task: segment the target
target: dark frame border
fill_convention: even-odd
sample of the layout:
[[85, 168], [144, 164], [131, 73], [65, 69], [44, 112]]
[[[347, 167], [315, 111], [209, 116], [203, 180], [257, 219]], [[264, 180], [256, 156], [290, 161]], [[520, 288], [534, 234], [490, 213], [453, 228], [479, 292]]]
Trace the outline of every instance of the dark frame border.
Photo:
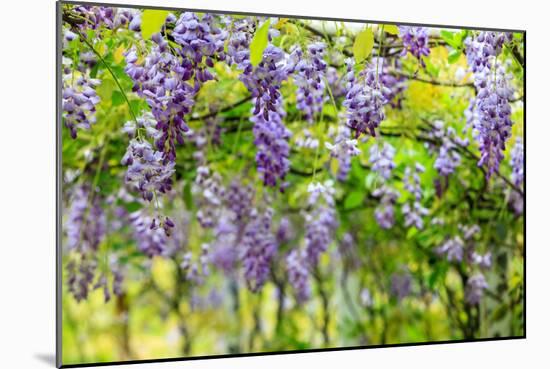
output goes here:
[[[527, 177], [526, 172], [527, 148], [527, 129], [526, 125], [527, 109], [526, 99], [527, 93], [526, 83], [527, 59], [527, 30], [433, 24], [355, 19], [264, 13], [171, 7], [129, 4], [56, 0], [56, 7], [56, 130], [56, 241], [56, 368], [73, 368], [99, 366], [172, 362], [227, 358], [325, 352], [346, 351], [377, 348], [389, 348], [419, 346], [516, 340], [527, 338], [526, 332], [527, 326], [526, 318], [527, 304], [526, 242], [527, 238], [526, 226], [527, 222]], [[523, 135], [524, 175], [523, 186], [524, 190], [523, 235], [524, 242], [523, 257], [523, 335], [503, 337], [494, 337], [471, 339], [448, 340], [377, 345], [322, 348], [311, 349], [210, 355], [121, 361], [99, 362], [72, 364], [63, 365], [62, 360], [62, 226], [62, 146], [61, 137], [62, 123], [61, 88], [62, 84], [60, 71], [62, 52], [61, 36], [62, 28], [62, 8], [63, 4], [76, 5], [106, 6], [139, 9], [152, 9], [176, 11], [187, 11], [207, 13], [222, 15], [244, 15], [345, 22], [350, 23], [365, 23], [419, 26], [434, 28], [461, 29], [485, 31], [513, 32], [523, 34], [524, 54], [523, 77]]]

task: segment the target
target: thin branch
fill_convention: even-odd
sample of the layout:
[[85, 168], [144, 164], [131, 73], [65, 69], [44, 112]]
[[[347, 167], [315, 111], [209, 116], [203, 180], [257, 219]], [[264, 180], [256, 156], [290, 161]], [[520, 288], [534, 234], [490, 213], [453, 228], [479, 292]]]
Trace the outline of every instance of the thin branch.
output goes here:
[[473, 83], [458, 83], [450, 81], [444, 81], [432, 79], [429, 79], [406, 73], [393, 69], [389, 69], [389, 73], [394, 75], [425, 83], [441, 86], [461, 88], [466, 87], [473, 88], [475, 87]]

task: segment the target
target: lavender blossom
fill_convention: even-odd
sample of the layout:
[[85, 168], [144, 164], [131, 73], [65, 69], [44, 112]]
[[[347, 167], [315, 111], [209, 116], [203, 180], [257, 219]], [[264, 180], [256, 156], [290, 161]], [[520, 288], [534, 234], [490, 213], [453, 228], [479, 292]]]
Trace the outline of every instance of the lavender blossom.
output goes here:
[[197, 168], [197, 174], [192, 189], [193, 193], [197, 198], [196, 202], [198, 207], [197, 218], [202, 227], [206, 228], [210, 228], [214, 227], [221, 211], [221, 206], [225, 195], [225, 191], [221, 184], [221, 176], [217, 173], [212, 173], [208, 166], [202, 166]]
[[506, 74], [503, 67], [499, 67], [496, 72], [495, 79], [491, 78], [492, 73], [487, 69], [485, 74], [477, 73], [475, 82], [477, 90], [476, 103], [476, 110], [478, 118], [474, 123], [474, 128], [480, 147], [481, 157], [477, 165], [487, 167], [486, 175], [488, 179], [493, 174], [499, 171], [500, 163], [504, 157], [505, 144], [511, 133], [512, 126], [510, 101], [514, 92], [509, 86], [509, 79], [512, 77]]
[[409, 52], [416, 58], [417, 58], [421, 65], [425, 68], [425, 63], [422, 59], [423, 56], [428, 56], [430, 53], [428, 31], [426, 27], [399, 26], [399, 34], [401, 39], [403, 43], [403, 49], [400, 55], [405, 56]]
[[138, 211], [131, 213], [129, 217], [133, 231], [138, 250], [149, 257], [152, 257], [158, 255], [163, 255], [167, 247], [167, 235], [162, 227], [154, 226], [151, 225], [156, 224], [156, 219], [148, 215], [142, 210], [138, 210]]
[[327, 98], [324, 94], [327, 65], [323, 59], [325, 54], [326, 45], [321, 42], [316, 42], [308, 45], [306, 56], [300, 47], [294, 48], [289, 57], [290, 62], [288, 67], [295, 73], [294, 80], [297, 87], [296, 99], [297, 101], [297, 108], [303, 112], [306, 121], [310, 123], [314, 123], [314, 117], [321, 112], [323, 105]]
[[76, 71], [71, 68], [72, 61], [64, 56], [63, 61], [63, 83], [62, 98], [63, 120], [64, 124], [68, 128], [73, 139], [77, 138], [77, 129], [82, 129], [89, 130], [96, 120], [95, 115], [96, 107], [100, 100], [95, 89], [101, 81], [89, 77], [89, 69], [79, 66]]
[[172, 189], [172, 176], [175, 172], [175, 163], [171, 162], [167, 163], [163, 163], [163, 156], [162, 152], [154, 150], [149, 142], [132, 139], [122, 160], [121, 163], [128, 166], [127, 172], [125, 178], [126, 183], [141, 193], [142, 198], [147, 201], [151, 201], [157, 192], [166, 193]]
[[330, 152], [331, 156], [338, 160], [338, 168], [337, 179], [344, 182], [347, 178], [351, 169], [351, 161], [352, 157], [359, 155], [361, 152], [357, 146], [357, 139], [350, 139], [351, 133], [350, 129], [344, 125], [340, 125], [338, 128], [338, 132], [334, 140], [334, 145], [329, 142], [325, 142], [325, 146]]
[[415, 166], [414, 172], [410, 167], [405, 168], [404, 184], [405, 188], [413, 197], [413, 201], [404, 203], [402, 207], [402, 212], [405, 218], [405, 227], [415, 226], [418, 229], [422, 229], [424, 224], [422, 218], [429, 213], [428, 209], [424, 208], [421, 203], [422, 197], [422, 190], [420, 184], [420, 173], [424, 172], [424, 167], [417, 163]]
[[311, 296], [311, 290], [308, 267], [307, 256], [304, 250], [293, 249], [286, 257], [286, 266], [288, 275], [288, 279], [295, 292], [296, 300], [300, 304], [308, 300]]
[[334, 232], [338, 224], [336, 217], [334, 198], [334, 190], [332, 181], [327, 181], [323, 184], [319, 183], [313, 183], [308, 186], [309, 197], [308, 201], [311, 208], [305, 215], [306, 229], [306, 244], [305, 252], [309, 265], [313, 266], [317, 265], [320, 255], [327, 250], [328, 246], [333, 240]]
[[[257, 148], [256, 160], [258, 172], [261, 174], [263, 181], [266, 186], [276, 186], [279, 184], [279, 189], [284, 190], [285, 185], [283, 181], [289, 169], [289, 160], [290, 148], [288, 143], [291, 133], [285, 126], [282, 120], [285, 113], [282, 106], [282, 97], [280, 96], [274, 101], [270, 111], [264, 110], [265, 114], [257, 114], [250, 119], [254, 123], [253, 132], [255, 138], [254, 142]], [[257, 105], [257, 98], [255, 104]]]
[[[511, 180], [518, 188], [523, 189], [524, 175], [524, 148], [522, 138], [518, 136], [516, 139], [516, 141], [511, 153], [511, 165], [512, 169]], [[513, 188], [510, 194], [509, 201], [517, 216], [518, 215], [522, 214], [524, 210], [524, 196]]]
[[409, 295], [410, 295], [412, 287], [412, 277], [408, 271], [403, 271], [392, 274], [391, 279], [391, 286], [390, 291], [393, 296], [397, 298], [398, 301], [400, 301]]
[[346, 98], [343, 103], [347, 110], [347, 126], [351, 128], [355, 133], [356, 138], [363, 134], [368, 134], [374, 137], [376, 134], [375, 130], [385, 118], [385, 115], [383, 107], [388, 101], [385, 96], [389, 91], [381, 82], [376, 73], [376, 67], [371, 64], [367, 65], [359, 74], [356, 79], [353, 74], [353, 62], [348, 61], [348, 71], [346, 76], [348, 89], [346, 94]]
[[395, 163], [393, 161], [395, 154], [395, 149], [389, 143], [385, 142], [381, 148], [377, 143], [372, 145], [369, 151], [370, 155], [369, 161], [371, 162], [372, 166], [372, 170], [378, 173], [383, 179], [388, 180], [391, 176], [392, 171], [395, 167]]
[[469, 305], [475, 305], [479, 304], [483, 295], [485, 289], [488, 289], [489, 286], [484, 276], [480, 273], [471, 276], [468, 280], [467, 285], [465, 291], [465, 298]]
[[451, 261], [462, 262], [464, 255], [464, 242], [460, 237], [456, 236], [447, 240], [440, 246], [436, 250], [436, 254], [441, 255], [446, 255], [447, 260], [453, 262]]
[[82, 253], [89, 253], [97, 250], [106, 233], [106, 216], [101, 204], [99, 196], [91, 192], [87, 186], [82, 186], [75, 189], [70, 206], [68, 218], [65, 228], [67, 231], [67, 245], [70, 250], [76, 250]]
[[398, 197], [398, 193], [393, 189], [387, 185], [383, 185], [383, 186], [373, 191], [373, 196], [380, 198], [380, 202], [375, 211], [375, 218], [380, 227], [384, 229], [388, 229], [392, 228], [395, 222], [394, 211], [394, 206], [396, 202]]
[[272, 210], [268, 209], [263, 213], [254, 218], [246, 227], [242, 243], [243, 247], [242, 262], [244, 270], [244, 275], [249, 289], [253, 292], [259, 292], [269, 277], [270, 265], [273, 257], [277, 250], [277, 243], [271, 231], [272, 214]]

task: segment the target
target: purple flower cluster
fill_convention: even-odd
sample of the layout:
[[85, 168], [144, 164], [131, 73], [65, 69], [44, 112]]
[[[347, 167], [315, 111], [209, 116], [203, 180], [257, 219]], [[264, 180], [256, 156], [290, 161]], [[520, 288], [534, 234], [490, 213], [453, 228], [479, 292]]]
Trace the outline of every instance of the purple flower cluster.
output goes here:
[[446, 177], [452, 174], [461, 162], [461, 157], [457, 151], [458, 146], [463, 147], [469, 145], [469, 140], [460, 138], [452, 127], [448, 127], [445, 130], [444, 122], [438, 120], [433, 123], [433, 129], [429, 134], [430, 137], [441, 141], [441, 145], [436, 152], [438, 152], [434, 167], [440, 175]]
[[483, 295], [485, 289], [488, 289], [489, 286], [483, 274], [477, 273], [468, 279], [465, 291], [465, 298], [469, 305], [475, 305], [479, 304]]
[[93, 286], [92, 286], [97, 266], [97, 261], [92, 257], [85, 254], [81, 254], [81, 258], [78, 260], [72, 260], [67, 263], [67, 282], [69, 293], [79, 302], [86, 299]]
[[207, 228], [211, 228], [215, 226], [221, 211], [221, 206], [223, 202], [225, 191], [221, 183], [221, 176], [217, 173], [211, 171], [209, 167], [205, 166], [201, 166], [197, 168], [197, 172], [192, 190], [193, 194], [196, 196], [196, 202], [198, 207], [197, 218], [202, 227]]
[[[253, 98], [253, 108], [251, 120], [254, 124], [253, 131], [257, 148], [256, 162], [258, 171], [262, 174], [263, 181], [266, 186], [277, 186], [279, 181], [283, 181], [289, 169], [289, 147], [288, 143], [291, 133], [285, 126], [283, 122], [284, 113], [282, 98], [280, 91], [281, 84], [289, 75], [284, 51], [270, 44], [265, 48], [261, 62], [255, 67], [251, 64], [249, 49], [255, 27], [254, 22], [247, 17], [234, 22], [228, 44], [228, 60], [242, 71], [239, 78], [250, 92]], [[269, 40], [279, 33], [275, 29], [269, 29]], [[285, 183], [279, 183], [280, 189], [284, 189]]]
[[335, 192], [332, 181], [328, 180], [323, 184], [316, 182], [310, 184], [308, 188], [309, 196], [308, 202], [311, 208], [305, 215], [306, 228], [305, 235], [305, 254], [309, 265], [313, 267], [317, 265], [320, 255], [328, 249], [328, 247], [333, 240], [334, 232], [338, 224], [336, 217], [334, 194]]
[[90, 129], [91, 125], [95, 123], [95, 115], [96, 107], [100, 100], [95, 89], [101, 81], [89, 77], [89, 69], [82, 65], [75, 69], [71, 68], [72, 61], [67, 58], [63, 58], [63, 83], [62, 98], [63, 120], [64, 124], [68, 128], [73, 139], [77, 138], [77, 129]]
[[175, 42], [182, 46], [179, 52], [183, 59], [182, 66], [188, 70], [191, 70], [194, 75], [195, 86], [199, 86], [206, 81], [213, 80], [214, 76], [208, 71], [208, 67], [213, 67], [215, 59], [225, 60], [224, 46], [227, 36], [227, 32], [222, 30], [215, 25], [213, 16], [210, 14], [205, 14], [200, 20], [196, 13], [188, 12], [184, 12], [179, 18], [172, 33]]
[[181, 263], [180, 262], [180, 267], [184, 273], [184, 279], [193, 283], [199, 285], [203, 283], [205, 279], [209, 275], [210, 251], [209, 253], [210, 246], [204, 242], [201, 246], [201, 251], [197, 261], [193, 261], [193, 256], [191, 252], [188, 252], [183, 255], [183, 259]]
[[294, 249], [286, 256], [286, 267], [288, 275], [288, 279], [295, 292], [295, 296], [298, 303], [302, 303], [308, 300], [311, 296], [311, 289], [309, 275], [307, 254], [302, 250]]
[[164, 229], [164, 228], [157, 226], [157, 219], [148, 215], [143, 210], [139, 210], [129, 215], [129, 220], [134, 232], [134, 238], [137, 244], [138, 250], [142, 252], [149, 257], [160, 255], [164, 255], [167, 248], [168, 237]]
[[327, 64], [323, 59], [325, 54], [326, 45], [321, 42], [317, 42], [310, 44], [307, 48], [307, 54], [305, 55], [300, 47], [294, 48], [290, 54], [288, 67], [294, 74], [294, 81], [297, 87], [296, 99], [297, 103], [297, 108], [303, 112], [305, 118], [309, 123], [313, 123], [315, 115], [321, 112], [323, 105], [327, 98], [324, 93]]
[[374, 143], [370, 148], [369, 153], [370, 155], [369, 160], [372, 165], [372, 170], [378, 173], [384, 180], [388, 180], [391, 176], [392, 171], [395, 167], [395, 163], [393, 161], [395, 154], [395, 148], [385, 141], [381, 148], [378, 143]]
[[474, 127], [480, 147], [481, 156], [478, 165], [487, 167], [486, 177], [488, 178], [499, 170], [500, 163], [504, 157], [505, 144], [511, 133], [511, 128], [513, 123], [511, 119], [511, 107], [509, 102], [513, 94], [513, 89], [509, 87], [508, 80], [512, 77], [507, 75], [503, 67], [498, 67], [496, 73], [491, 73], [488, 69], [483, 73], [477, 73], [475, 77], [475, 83], [477, 90], [476, 103], [475, 107], [477, 118], [474, 122]]
[[99, 245], [105, 236], [106, 232], [106, 216], [101, 205], [100, 198], [92, 193], [88, 187], [83, 186], [75, 189], [71, 202], [68, 218], [65, 228], [67, 231], [67, 245], [70, 250], [76, 250], [82, 253], [88, 253], [97, 251]]
[[[511, 180], [518, 188], [522, 189], [524, 180], [524, 148], [522, 138], [523, 137], [517, 136], [515, 144], [511, 152], [511, 165], [512, 169]], [[513, 189], [510, 195], [509, 201], [514, 210], [514, 212], [518, 215], [522, 214], [524, 210], [524, 198], [522, 194]]]
[[271, 261], [277, 250], [277, 243], [275, 238], [271, 231], [272, 215], [272, 209], [267, 209], [264, 213], [259, 214], [250, 221], [246, 227], [242, 241], [243, 249], [243, 253], [241, 258], [244, 271], [245, 279], [249, 288], [253, 292], [259, 292], [267, 280], [269, 275]]
[[512, 34], [499, 32], [485, 31], [486, 32], [481, 32], [476, 36], [466, 38], [464, 42], [466, 49], [466, 54], [468, 63], [474, 73], [483, 72], [487, 69], [491, 69], [491, 61], [500, 54], [504, 43], [511, 40]]
[[228, 275], [232, 275], [239, 256], [239, 249], [246, 227], [250, 220], [256, 216], [256, 211], [253, 207], [254, 189], [249, 185], [245, 185], [239, 180], [235, 178], [225, 192], [223, 200], [224, 209], [219, 216], [214, 230], [216, 238], [216, 240], [213, 244], [212, 260], [213, 264], [220, 268]]
[[397, 201], [399, 195], [397, 191], [387, 185], [383, 185], [383, 186], [373, 191], [373, 196], [381, 199], [375, 210], [375, 218], [380, 227], [384, 229], [388, 229], [392, 228], [395, 222], [394, 206]]
[[156, 44], [145, 58], [143, 64], [139, 64], [139, 59], [136, 50], [132, 49], [126, 54], [126, 72], [134, 82], [133, 91], [146, 100], [157, 122], [156, 129], [160, 132], [155, 141], [156, 148], [163, 153], [165, 161], [174, 161], [176, 156], [175, 148], [176, 143], [183, 144], [185, 135], [190, 130], [184, 119], [185, 115], [189, 113], [194, 103], [196, 88], [187, 82], [192, 77], [192, 70], [189, 65], [183, 65], [179, 59], [167, 50], [167, 41], [159, 34], [155, 34], [152, 39]]
[[239, 255], [237, 246], [240, 238], [240, 225], [245, 226], [247, 223], [240, 223], [237, 225], [229, 214], [225, 213], [220, 216], [220, 217], [214, 229], [214, 233], [215, 239], [212, 244], [211, 261], [214, 266], [220, 269], [227, 275], [233, 275]]
[[358, 137], [362, 134], [367, 134], [372, 136], [376, 136], [375, 130], [385, 118], [384, 106], [388, 101], [385, 96], [389, 93], [389, 89], [384, 86], [376, 74], [376, 66], [372, 64], [367, 65], [364, 70], [362, 70], [356, 78], [353, 74], [353, 61], [347, 61], [348, 69], [346, 76], [348, 89], [343, 104], [347, 110], [347, 125], [355, 132], [355, 136]]
[[136, 139], [132, 139], [121, 162], [124, 165], [128, 166], [125, 178], [126, 183], [136, 190], [140, 192], [143, 199], [147, 201], [152, 201], [157, 192], [166, 193], [172, 189], [172, 181], [171, 177], [175, 171], [175, 164], [172, 162], [164, 163], [162, 152], [154, 150], [151, 144], [147, 141], [140, 141]]
[[404, 203], [402, 207], [402, 212], [405, 218], [405, 227], [415, 226], [418, 229], [422, 229], [424, 224], [423, 219], [424, 216], [428, 215], [429, 211], [421, 205], [422, 195], [422, 189], [420, 185], [420, 174], [425, 171], [424, 167], [417, 162], [414, 170], [409, 167], [405, 168], [404, 184], [405, 188], [413, 197], [413, 201]]
[[430, 53], [428, 31], [428, 29], [424, 27], [402, 26], [399, 26], [399, 34], [401, 39], [403, 43], [403, 49], [400, 55], [405, 56], [408, 52], [415, 56], [424, 68], [425, 64], [422, 58], [424, 56], [428, 56]]
[[436, 254], [441, 256], [446, 255], [447, 260], [452, 262], [453, 261], [460, 262], [463, 260], [464, 252], [464, 242], [460, 237], [456, 236], [447, 240], [440, 246], [436, 250]]
[[[261, 173], [264, 184], [268, 186], [276, 186], [279, 182], [279, 189], [284, 190], [285, 185], [284, 180], [289, 168], [290, 163], [288, 158], [290, 153], [289, 140], [291, 133], [286, 127], [283, 122], [283, 117], [285, 113], [282, 106], [282, 98], [280, 95], [274, 102], [273, 110], [267, 112], [268, 119], [264, 114], [259, 114], [250, 118], [254, 124], [253, 128], [254, 142], [257, 148], [256, 159], [258, 173]], [[257, 104], [258, 97], [255, 101]]]
[[393, 296], [397, 298], [398, 302], [402, 300], [410, 294], [412, 289], [412, 278], [410, 272], [406, 271], [397, 272], [391, 275], [391, 280], [390, 291]]
[[[407, 86], [407, 79], [405, 76], [391, 73], [390, 59], [386, 58], [378, 58], [372, 58], [375, 65], [378, 63], [378, 77], [382, 85], [385, 87], [382, 91], [387, 103], [391, 105], [394, 108], [401, 108], [402, 102], [404, 98], [403, 94]], [[400, 69], [402, 64], [399, 59], [395, 59], [393, 68]]]
[[126, 72], [134, 82], [133, 90], [147, 101], [157, 122], [156, 128], [160, 134], [156, 137], [155, 144], [158, 150], [163, 151], [165, 161], [174, 161], [176, 157], [176, 144], [183, 144], [185, 135], [190, 131], [184, 117], [189, 113], [194, 104], [196, 94], [204, 82], [214, 79], [208, 68], [213, 67], [215, 58], [225, 59], [223, 51], [226, 33], [214, 26], [212, 16], [205, 14], [201, 20], [193, 13], [186, 12], [182, 14], [177, 21], [172, 35], [180, 47], [175, 55], [169, 50], [168, 43], [160, 33], [155, 33], [152, 38], [154, 45], [141, 64], [136, 50], [132, 49], [126, 53]]
[[134, 9], [120, 8], [97, 6], [80, 5], [73, 8], [73, 12], [77, 15], [78, 19], [77, 21], [78, 27], [82, 30], [92, 29], [95, 30], [101, 27], [105, 27], [109, 29], [114, 29], [127, 26], [131, 30], [136, 31], [140, 31], [141, 19], [141, 13]]
[[347, 180], [351, 167], [351, 159], [361, 153], [361, 152], [357, 146], [357, 139], [350, 139], [351, 133], [350, 128], [343, 124], [340, 124], [337, 129], [333, 145], [329, 142], [325, 142], [325, 147], [330, 151], [330, 155], [338, 160], [338, 168], [337, 179], [341, 181]]
[[475, 38], [470, 37], [465, 40], [467, 58], [470, 67], [474, 74], [474, 82], [476, 89], [476, 96], [475, 100], [467, 112], [467, 118], [473, 125], [480, 147], [481, 156], [478, 166], [487, 166], [486, 175], [488, 179], [499, 170], [500, 163], [504, 157], [505, 144], [510, 135], [512, 123], [510, 101], [514, 92], [509, 83], [511, 76], [507, 74], [504, 66], [500, 65], [497, 60], [498, 56], [501, 52], [504, 43], [511, 40], [511, 34], [496, 32], [480, 32]]

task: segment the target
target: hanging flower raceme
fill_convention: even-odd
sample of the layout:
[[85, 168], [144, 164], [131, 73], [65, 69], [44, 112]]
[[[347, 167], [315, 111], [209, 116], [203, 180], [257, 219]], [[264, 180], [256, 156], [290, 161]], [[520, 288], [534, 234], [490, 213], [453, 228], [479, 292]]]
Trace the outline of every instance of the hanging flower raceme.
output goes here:
[[380, 199], [379, 205], [375, 208], [375, 218], [380, 227], [384, 229], [388, 229], [392, 228], [395, 222], [395, 214], [394, 207], [399, 195], [397, 191], [387, 185], [383, 185], [383, 186], [373, 191], [373, 196]]
[[73, 11], [76, 16], [74, 21], [78, 28], [83, 31], [91, 29], [96, 30], [102, 27], [113, 30], [114, 29], [127, 28], [133, 31], [140, 31], [141, 21], [141, 12], [136, 9], [96, 6], [80, 5], [73, 8]]
[[383, 93], [388, 105], [389, 103], [392, 108], [400, 109], [404, 98], [404, 92], [407, 87], [407, 79], [404, 75], [393, 73], [392, 69], [398, 70], [402, 68], [402, 63], [400, 59], [396, 59], [392, 60], [387, 58], [379, 57], [374, 57], [372, 63], [378, 67], [378, 77], [381, 83], [384, 86]]
[[[517, 136], [515, 144], [513, 148], [512, 148], [510, 164], [512, 168], [511, 180], [514, 185], [520, 189], [523, 189], [524, 175], [524, 148], [522, 138], [521, 136]], [[509, 201], [514, 210], [514, 212], [518, 215], [522, 214], [524, 209], [524, 199], [523, 195], [514, 189], [512, 189], [510, 195]]]
[[65, 228], [67, 231], [67, 244], [69, 249], [84, 253], [88, 253], [97, 251], [99, 245], [105, 236], [106, 232], [106, 216], [101, 205], [100, 199], [98, 195], [93, 193], [87, 186], [82, 186], [75, 189], [72, 199]]
[[421, 199], [422, 201], [422, 189], [420, 183], [420, 174], [425, 171], [424, 167], [417, 162], [413, 170], [410, 166], [405, 169], [404, 184], [405, 188], [413, 197], [413, 201], [410, 201], [403, 204], [402, 208], [402, 212], [405, 218], [405, 227], [415, 226], [418, 229], [422, 229], [424, 224], [423, 221], [423, 217], [429, 214], [429, 210], [422, 206]]
[[437, 120], [433, 123], [433, 129], [428, 134], [429, 137], [441, 141], [440, 147], [428, 145], [428, 149], [437, 151], [437, 157], [434, 163], [434, 167], [442, 177], [447, 177], [452, 174], [461, 163], [461, 157], [458, 151], [458, 147], [464, 147], [468, 146], [469, 142], [468, 138], [462, 139], [455, 132], [454, 128], [450, 127], [445, 128], [443, 121]]
[[172, 162], [164, 163], [162, 153], [153, 149], [152, 144], [145, 140], [141, 141], [136, 139], [132, 139], [127, 149], [127, 151], [121, 162], [124, 165], [128, 166], [127, 172], [125, 177], [126, 183], [130, 185], [135, 190], [140, 192], [143, 199], [147, 201], [152, 201], [156, 193], [166, 193], [172, 189], [172, 176], [175, 172], [175, 164]]
[[210, 258], [210, 254], [209, 250], [211, 245], [204, 243], [201, 246], [201, 250], [199, 256], [197, 260], [193, 260], [193, 255], [191, 252], [187, 252], [183, 255], [183, 259], [180, 266], [184, 274], [183, 278], [187, 281], [198, 285], [203, 284], [205, 279], [209, 276], [210, 272], [209, 270]]
[[488, 69], [492, 69], [492, 59], [496, 57], [501, 53], [504, 43], [512, 40], [512, 33], [507, 33], [488, 31], [479, 32], [477, 36], [469, 36], [464, 41], [467, 60], [472, 72], [476, 73], [483, 72]]
[[291, 133], [285, 126], [283, 122], [283, 118], [285, 113], [282, 104], [282, 98], [280, 95], [275, 102], [274, 110], [267, 111], [268, 119], [266, 119], [264, 113], [251, 117], [251, 120], [254, 124], [253, 128], [254, 142], [257, 148], [256, 158], [257, 168], [262, 177], [264, 184], [268, 186], [278, 186], [282, 192], [286, 184], [283, 182], [290, 166], [289, 157], [290, 153], [289, 140]]
[[217, 27], [214, 23], [214, 17], [210, 14], [204, 14], [200, 20], [196, 13], [190, 12], [184, 12], [179, 18], [172, 33], [175, 42], [182, 46], [179, 52], [183, 59], [182, 65], [185, 66], [192, 71], [196, 90], [203, 83], [216, 78], [209, 72], [208, 68], [214, 66], [214, 59], [225, 60], [224, 46], [227, 36], [227, 32]]
[[389, 179], [395, 166], [393, 159], [395, 155], [395, 148], [386, 142], [381, 146], [377, 143], [373, 144], [370, 149], [369, 152], [370, 155], [369, 160], [372, 166], [372, 170], [376, 172], [385, 180]]
[[308, 187], [309, 197], [308, 202], [310, 209], [305, 215], [306, 230], [305, 239], [305, 254], [309, 265], [313, 267], [317, 265], [320, 255], [327, 250], [334, 237], [334, 232], [338, 225], [336, 216], [334, 196], [335, 192], [332, 181], [328, 180], [322, 184], [318, 182], [311, 183]]
[[[282, 121], [285, 113], [280, 92], [281, 83], [290, 75], [286, 63], [286, 55], [281, 49], [270, 44], [264, 50], [262, 59], [257, 66], [253, 66], [250, 61], [249, 48], [255, 26], [250, 19], [245, 18], [235, 22], [228, 43], [228, 59], [242, 71], [239, 78], [250, 92], [253, 98], [253, 107], [251, 120], [254, 124], [253, 131], [257, 148], [256, 160], [257, 170], [261, 173], [263, 181], [266, 186], [278, 186], [283, 191], [285, 186], [284, 179], [289, 169], [289, 153], [290, 149], [288, 144], [291, 134]], [[277, 35], [279, 31], [269, 29], [269, 41]]]
[[398, 301], [400, 301], [406, 297], [411, 294], [412, 286], [412, 276], [408, 270], [404, 270], [399, 272], [392, 274], [391, 279], [390, 291], [393, 296], [397, 298]]
[[242, 254], [241, 259], [244, 271], [245, 279], [249, 288], [253, 292], [259, 292], [269, 277], [270, 265], [273, 258], [277, 250], [277, 243], [271, 229], [273, 211], [270, 208], [261, 213], [256, 215], [247, 225], [244, 234], [242, 242]]
[[67, 245], [71, 259], [67, 265], [67, 281], [69, 292], [79, 301], [86, 299], [90, 291], [94, 288], [93, 281], [96, 275], [97, 263], [97, 252], [100, 244], [104, 238], [106, 233], [106, 216], [101, 206], [100, 198], [95, 194], [86, 186], [76, 187], [72, 198], [67, 221], [65, 228], [67, 231]]
[[224, 59], [223, 47], [226, 33], [217, 28], [213, 24], [213, 18], [209, 15], [205, 15], [200, 21], [195, 13], [184, 12], [178, 19], [172, 34], [176, 43], [181, 46], [174, 55], [169, 49], [168, 44], [160, 32], [151, 36], [154, 44], [142, 63], [135, 48], [126, 53], [126, 72], [134, 82], [133, 90], [147, 101], [157, 122], [156, 128], [161, 134], [156, 138], [155, 143], [157, 149], [163, 152], [165, 161], [175, 161], [176, 153], [176, 144], [183, 144], [184, 138], [189, 130], [185, 117], [191, 110], [195, 102], [195, 96], [204, 82], [214, 79], [208, 68], [213, 67], [215, 58]]
[[412, 54], [415, 58], [417, 58], [421, 65], [425, 68], [425, 63], [422, 58], [424, 56], [428, 56], [430, 53], [428, 31], [428, 29], [424, 27], [404, 26], [399, 26], [399, 34], [401, 39], [403, 43], [403, 49], [401, 55], [405, 56], [408, 52]]
[[197, 218], [201, 226], [205, 228], [210, 228], [214, 227], [221, 212], [221, 204], [222, 206], [225, 190], [221, 183], [221, 176], [216, 172], [212, 172], [208, 166], [201, 166], [197, 168], [197, 172], [192, 189], [192, 193], [195, 195], [196, 201], [198, 207]]
[[341, 181], [347, 180], [351, 167], [351, 159], [356, 156], [358, 156], [361, 152], [357, 146], [357, 139], [351, 139], [351, 131], [346, 125], [340, 124], [337, 129], [333, 145], [329, 142], [325, 142], [325, 147], [330, 151], [330, 155], [338, 161], [338, 168], [337, 179]]
[[474, 82], [476, 89], [476, 98], [467, 111], [467, 119], [473, 124], [474, 132], [480, 147], [481, 156], [478, 165], [486, 167], [486, 178], [499, 171], [500, 163], [504, 157], [505, 144], [510, 135], [512, 125], [510, 101], [514, 92], [510, 85], [511, 75], [507, 74], [505, 67], [499, 63], [497, 59], [505, 42], [511, 41], [511, 34], [496, 32], [480, 32], [475, 38], [470, 37], [465, 40], [467, 58], [470, 68], [474, 74]]
[[157, 226], [158, 223], [155, 217], [148, 215], [145, 210], [138, 210], [138, 211], [131, 213], [129, 217], [131, 225], [133, 229], [134, 237], [139, 251], [150, 257], [159, 255], [163, 255], [167, 247], [167, 235], [163, 228]]
[[376, 136], [376, 129], [385, 118], [384, 106], [388, 101], [385, 95], [391, 91], [381, 83], [377, 74], [375, 65], [369, 64], [361, 71], [356, 78], [353, 74], [353, 61], [347, 60], [348, 70], [346, 75], [348, 90], [343, 105], [347, 110], [347, 124], [355, 133], [356, 138], [363, 134], [367, 134], [372, 136]]
[[303, 249], [294, 249], [286, 256], [286, 268], [288, 275], [288, 279], [295, 293], [295, 296], [298, 303], [302, 303], [308, 300], [311, 296], [311, 290], [308, 266], [307, 256]]
[[95, 89], [100, 83], [99, 79], [90, 78], [90, 69], [83, 64], [76, 67], [72, 67], [73, 61], [63, 56], [63, 78], [62, 99], [63, 121], [65, 125], [69, 130], [70, 134], [74, 140], [77, 136], [77, 130], [82, 129], [89, 130], [96, 120], [95, 114], [97, 105], [100, 100]]
[[475, 305], [479, 304], [483, 295], [485, 289], [488, 289], [489, 286], [483, 274], [479, 273], [472, 276], [468, 279], [465, 291], [465, 298], [469, 305]]
[[294, 75], [294, 81], [297, 87], [296, 100], [298, 109], [303, 112], [305, 120], [312, 124], [316, 115], [321, 112], [323, 105], [327, 99], [325, 95], [325, 84], [327, 65], [324, 59], [326, 45], [321, 42], [315, 42], [307, 46], [307, 54], [305, 55], [300, 47], [294, 48], [289, 57], [289, 63], [288, 68]]
[[464, 242], [460, 237], [456, 236], [447, 240], [440, 246], [436, 250], [436, 254], [441, 256], [445, 255], [448, 261], [452, 261], [461, 262], [464, 256]]
[[474, 127], [480, 147], [481, 157], [478, 164], [480, 166], [486, 166], [487, 170], [486, 175], [488, 179], [494, 173], [498, 172], [500, 163], [504, 157], [505, 144], [511, 133], [511, 128], [513, 123], [511, 119], [511, 107], [509, 102], [513, 95], [513, 91], [509, 86], [509, 80], [511, 76], [507, 75], [503, 67], [499, 67], [496, 72], [492, 80], [488, 71], [484, 77], [480, 73], [476, 74], [476, 87], [478, 91], [476, 98], [476, 109], [478, 118], [474, 123]]

